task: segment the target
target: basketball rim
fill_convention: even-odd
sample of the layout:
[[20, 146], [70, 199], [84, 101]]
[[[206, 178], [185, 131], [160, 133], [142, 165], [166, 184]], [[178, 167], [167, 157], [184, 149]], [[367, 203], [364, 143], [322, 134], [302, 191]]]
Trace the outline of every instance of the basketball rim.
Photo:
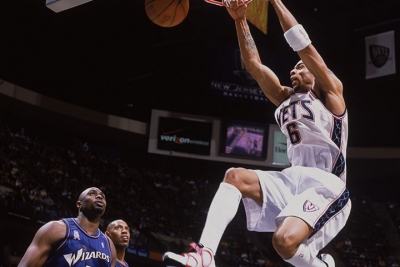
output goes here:
[[[228, 6], [230, 1], [231, 0], [222, 0], [220, 1], [216, 0], [204, 0], [205, 2], [216, 5], [221, 6], [227, 6], [226, 3], [228, 3]], [[243, 3], [243, 4], [247, 4], [251, 2], [253, 0], [244, 0]]]

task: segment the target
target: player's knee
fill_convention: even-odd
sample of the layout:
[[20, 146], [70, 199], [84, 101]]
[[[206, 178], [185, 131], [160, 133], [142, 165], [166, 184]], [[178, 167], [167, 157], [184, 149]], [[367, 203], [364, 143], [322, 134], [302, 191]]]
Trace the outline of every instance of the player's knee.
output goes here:
[[234, 186], [239, 188], [243, 181], [241, 176], [240, 173], [240, 168], [229, 168], [226, 172], [225, 171], [224, 182], [231, 184]]
[[299, 244], [297, 244], [297, 243], [293, 237], [286, 233], [283, 233], [278, 231], [273, 234], [272, 241], [273, 246], [278, 254], [285, 260], [292, 258], [297, 250]]

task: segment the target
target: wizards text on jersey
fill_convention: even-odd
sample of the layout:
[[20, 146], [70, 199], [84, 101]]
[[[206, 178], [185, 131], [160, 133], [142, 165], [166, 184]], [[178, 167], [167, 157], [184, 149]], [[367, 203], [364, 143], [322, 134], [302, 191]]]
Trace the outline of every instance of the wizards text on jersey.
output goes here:
[[79, 261], [85, 261], [93, 259], [100, 259], [110, 262], [110, 256], [102, 252], [98, 251], [85, 252], [83, 249], [79, 249], [76, 253], [67, 254], [63, 255], [65, 260], [68, 262], [69, 266], [73, 266], [75, 264]]

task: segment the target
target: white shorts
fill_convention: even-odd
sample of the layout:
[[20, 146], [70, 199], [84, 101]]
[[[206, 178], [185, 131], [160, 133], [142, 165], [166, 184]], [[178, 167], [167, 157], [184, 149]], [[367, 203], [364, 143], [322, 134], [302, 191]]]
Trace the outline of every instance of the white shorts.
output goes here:
[[313, 233], [306, 242], [315, 255], [333, 239], [345, 225], [351, 210], [351, 202], [349, 198], [349, 193], [344, 182], [341, 179], [334, 175], [316, 168], [296, 166], [287, 168], [282, 171], [270, 171], [252, 170], [258, 175], [263, 195], [263, 205], [261, 206], [249, 198], [243, 198], [247, 219], [247, 227], [249, 231], [266, 232], [274, 232], [279, 224], [288, 216], [292, 216], [301, 218], [313, 228]]

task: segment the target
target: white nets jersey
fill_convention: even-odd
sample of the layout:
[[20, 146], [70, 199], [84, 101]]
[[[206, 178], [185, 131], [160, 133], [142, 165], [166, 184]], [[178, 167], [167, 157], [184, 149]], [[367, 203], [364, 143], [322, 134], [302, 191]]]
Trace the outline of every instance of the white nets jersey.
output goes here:
[[336, 115], [329, 111], [317, 96], [313, 90], [306, 93], [294, 93], [287, 98], [275, 111], [275, 118], [281, 130], [287, 137], [287, 148], [288, 158], [292, 166], [315, 167], [334, 174], [346, 182], [346, 153], [348, 133], [348, 127], [347, 110], [340, 116]]

